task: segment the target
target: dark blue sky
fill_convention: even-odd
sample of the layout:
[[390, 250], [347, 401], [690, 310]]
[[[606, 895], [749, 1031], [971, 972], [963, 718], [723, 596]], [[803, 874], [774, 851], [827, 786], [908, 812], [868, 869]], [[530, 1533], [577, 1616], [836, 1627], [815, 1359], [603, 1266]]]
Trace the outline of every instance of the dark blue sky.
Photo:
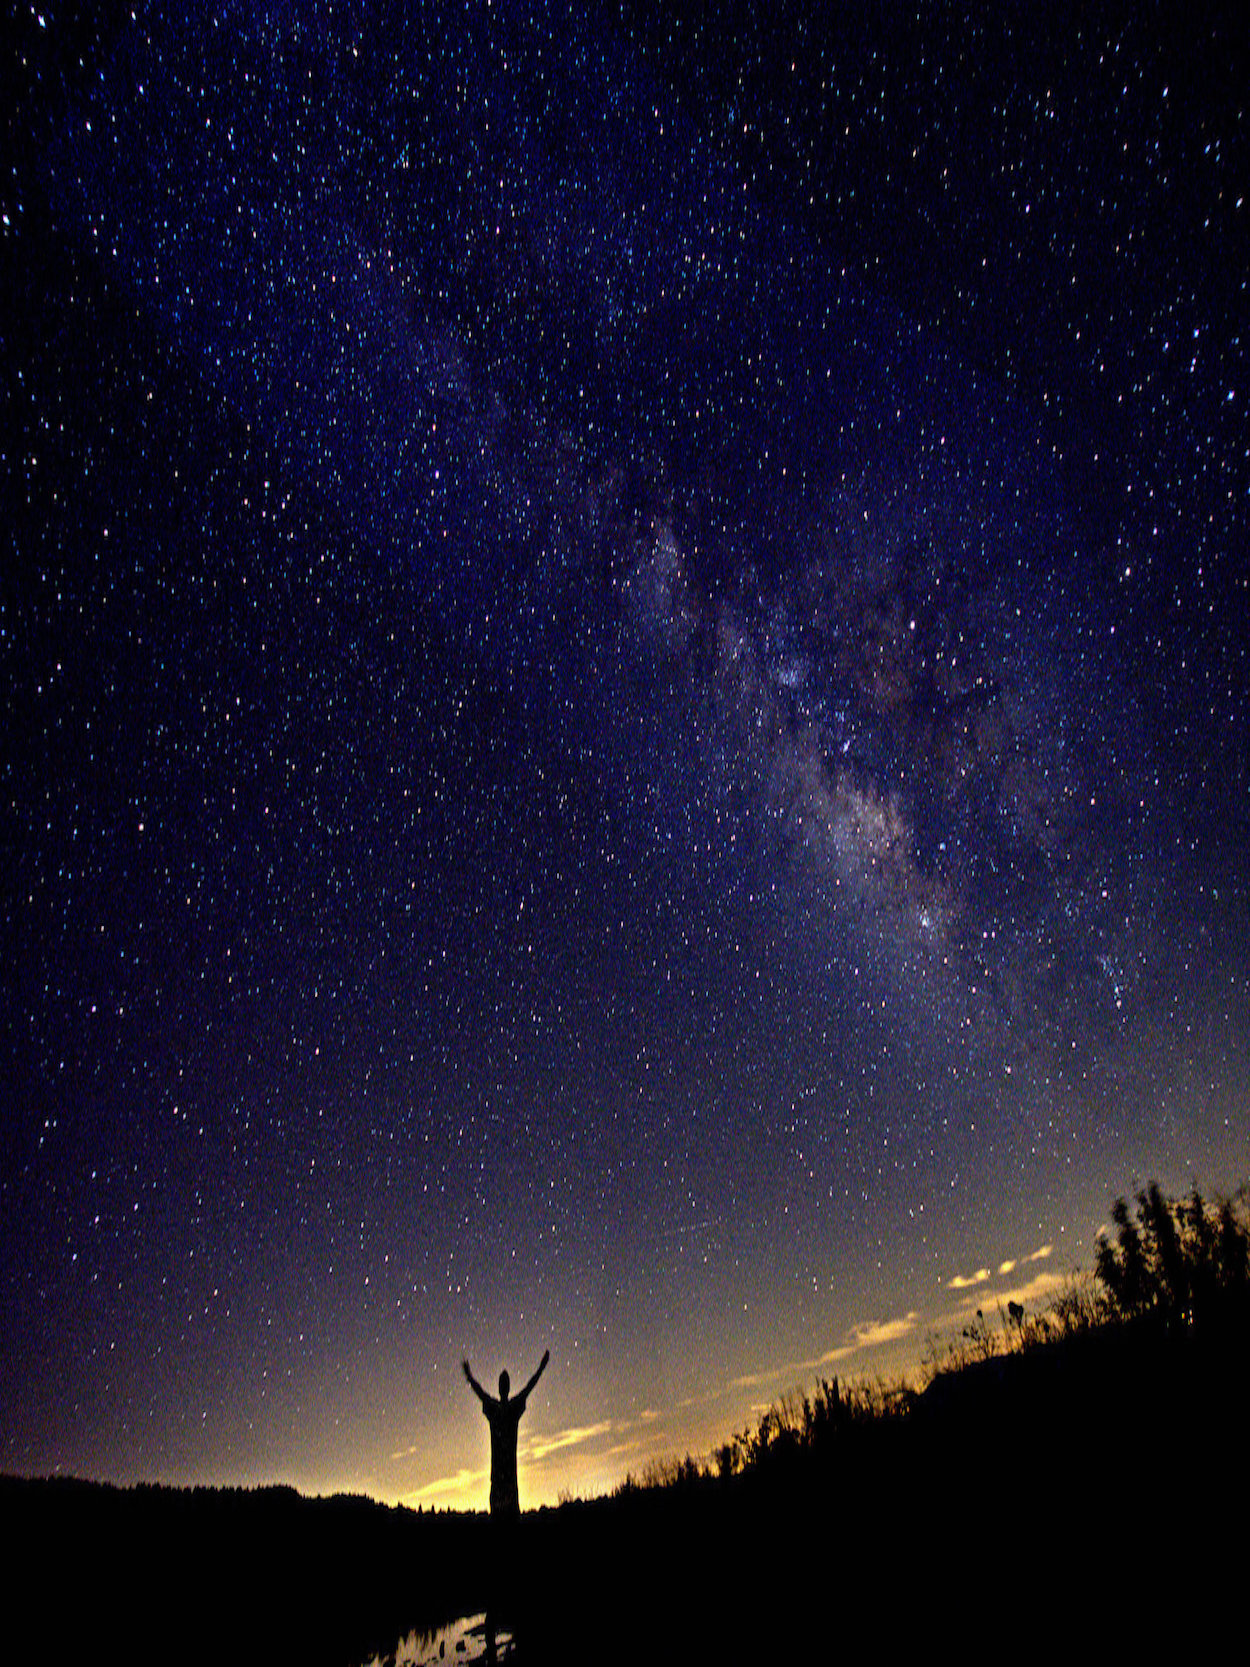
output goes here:
[[705, 1445], [804, 1376], [902, 1366], [965, 1304], [1045, 1294], [1089, 1249], [1111, 1196], [1145, 1178], [1231, 1191], [1247, 1172], [1246, 180], [1245, 33], [1223, 12], [936, 16], [906, 27], [853, 7], [818, 28], [797, 8], [611, 8], [571, 22], [557, 6], [360, 7], [147, 9], [108, 28], [55, 5], [21, 16], [5, 72], [10, 167], [2, 182], [5, 558], [0, 588], [3, 808], [0, 1465], [20, 1471], [359, 1486], [389, 1497], [483, 1501], [480, 1440], [457, 1365], [525, 1374], [548, 1343], [553, 1364], [531, 1409], [523, 1498], [605, 1484], [652, 1453]]

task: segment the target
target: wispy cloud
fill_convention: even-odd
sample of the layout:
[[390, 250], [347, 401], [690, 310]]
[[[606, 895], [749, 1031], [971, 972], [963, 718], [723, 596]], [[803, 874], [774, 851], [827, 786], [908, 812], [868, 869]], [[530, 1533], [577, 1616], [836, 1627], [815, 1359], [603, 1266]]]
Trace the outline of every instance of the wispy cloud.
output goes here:
[[902, 1339], [913, 1332], [920, 1317], [915, 1310], [905, 1315], [887, 1320], [873, 1320], [856, 1324], [851, 1329], [845, 1344], [825, 1354], [815, 1364], [820, 1365], [842, 1359], [862, 1349], [875, 1347]]
[[406, 1493], [403, 1497], [405, 1503], [440, 1497], [462, 1495], [480, 1486], [485, 1481], [486, 1471], [462, 1467], [452, 1475], [438, 1478]]
[[615, 1460], [624, 1457], [631, 1457], [644, 1454], [654, 1454], [657, 1449], [657, 1436], [642, 1433], [635, 1433], [624, 1439], [615, 1443], [605, 1450], [604, 1457]]
[[547, 1435], [540, 1434], [531, 1437], [525, 1447], [525, 1456], [532, 1462], [540, 1462], [552, 1453], [572, 1447], [608, 1434], [613, 1428], [609, 1419], [591, 1425], [570, 1427]]
[[912, 1311], [905, 1315], [884, 1320], [875, 1319], [856, 1323], [848, 1331], [843, 1342], [810, 1359], [792, 1361], [733, 1379], [728, 1387], [736, 1390], [753, 1388], [788, 1377], [801, 1376], [844, 1361], [860, 1352], [904, 1339], [914, 1331], [920, 1318], [917, 1312]]
[[1024, 1283], [1009, 1289], [1005, 1289], [998, 1294], [1000, 1302], [1011, 1300], [1025, 1305], [1043, 1300], [1062, 1288], [1065, 1282], [1065, 1276], [1059, 1273], [1042, 1271], [1034, 1275]]
[[[993, 1299], [1004, 1311], [1008, 1302], [1017, 1302], [1023, 1307], [1038, 1307], [1064, 1286], [1065, 1276], [1057, 1272], [1040, 1271], [1018, 1284], [1006, 1285], [995, 1290]], [[933, 1324], [938, 1328], [950, 1324], [962, 1325], [967, 1323], [977, 1305], [990, 1306], [985, 1298], [979, 1295], [968, 1295], [963, 1298], [957, 1306], [944, 1313], [933, 1316]]]
[[731, 1379], [728, 1387], [733, 1390], [752, 1389], [769, 1382], [776, 1381], [784, 1376], [797, 1374], [808, 1369], [803, 1363], [789, 1362], [781, 1366], [762, 1370], [754, 1373], [746, 1374]]

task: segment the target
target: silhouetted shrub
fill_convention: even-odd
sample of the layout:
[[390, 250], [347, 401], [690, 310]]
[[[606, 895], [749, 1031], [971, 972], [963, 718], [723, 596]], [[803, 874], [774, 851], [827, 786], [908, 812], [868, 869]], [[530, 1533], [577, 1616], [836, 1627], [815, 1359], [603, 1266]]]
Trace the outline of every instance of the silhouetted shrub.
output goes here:
[[1052, 1322], [1055, 1340], [1065, 1340], [1085, 1335], [1105, 1322], [1109, 1316], [1107, 1300], [1100, 1289], [1093, 1274], [1078, 1271], [1069, 1276], [1061, 1289], [1051, 1300], [1049, 1317]]

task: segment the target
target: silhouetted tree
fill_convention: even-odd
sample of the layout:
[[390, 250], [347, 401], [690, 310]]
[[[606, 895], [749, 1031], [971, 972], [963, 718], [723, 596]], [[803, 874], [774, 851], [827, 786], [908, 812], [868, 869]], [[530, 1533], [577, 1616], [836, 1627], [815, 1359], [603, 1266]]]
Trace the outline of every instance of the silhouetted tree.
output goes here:
[[1245, 1225], [1237, 1217], [1231, 1200], [1225, 1200], [1220, 1207], [1216, 1247], [1217, 1282], [1222, 1295], [1245, 1294], [1250, 1283], [1250, 1236]]
[[1096, 1254], [1096, 1272], [1117, 1316], [1128, 1319], [1152, 1312], [1169, 1322], [1193, 1322], [1206, 1317], [1218, 1306], [1225, 1309], [1250, 1297], [1250, 1230], [1231, 1199], [1223, 1202], [1214, 1216], [1195, 1187], [1185, 1202], [1168, 1199], [1154, 1180], [1137, 1194], [1135, 1216], [1124, 1198], [1117, 1199], [1111, 1213], [1115, 1231], [1100, 1238]]
[[1148, 1279], [1141, 1235], [1123, 1197], [1116, 1199], [1111, 1211], [1116, 1236], [1104, 1235], [1099, 1239], [1096, 1252], [1096, 1273], [1122, 1316], [1134, 1316], [1147, 1304]]

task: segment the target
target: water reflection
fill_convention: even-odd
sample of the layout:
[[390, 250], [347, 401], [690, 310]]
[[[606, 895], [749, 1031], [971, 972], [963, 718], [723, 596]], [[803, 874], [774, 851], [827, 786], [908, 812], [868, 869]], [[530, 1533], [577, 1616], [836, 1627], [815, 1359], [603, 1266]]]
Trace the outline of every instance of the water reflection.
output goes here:
[[432, 1667], [432, 1664], [449, 1661], [458, 1664], [505, 1662], [513, 1659], [514, 1641], [511, 1632], [501, 1627], [488, 1626], [487, 1614], [480, 1613], [458, 1619], [435, 1629], [415, 1628], [398, 1642], [393, 1653], [371, 1656], [361, 1667]]

